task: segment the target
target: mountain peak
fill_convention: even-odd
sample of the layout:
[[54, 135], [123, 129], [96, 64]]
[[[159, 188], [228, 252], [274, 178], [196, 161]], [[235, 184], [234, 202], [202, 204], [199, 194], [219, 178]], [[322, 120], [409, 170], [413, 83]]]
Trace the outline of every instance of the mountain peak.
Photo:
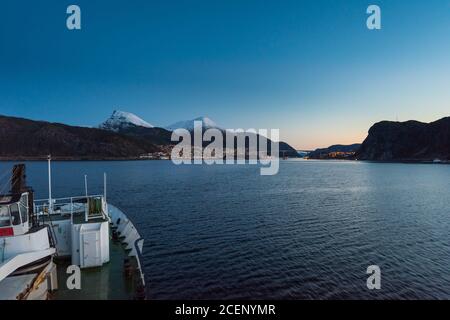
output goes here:
[[111, 116], [104, 122], [99, 126], [99, 128], [113, 131], [117, 131], [122, 128], [126, 128], [132, 126], [138, 126], [142, 127], [151, 128], [154, 126], [132, 113], [118, 110], [114, 110]]
[[181, 121], [174, 123], [164, 128], [171, 131], [173, 131], [180, 128], [189, 130], [190, 131], [194, 130], [194, 121], [198, 121], [202, 122], [202, 125], [204, 129], [213, 128], [221, 129], [215, 122], [206, 116], [201, 116], [191, 120]]

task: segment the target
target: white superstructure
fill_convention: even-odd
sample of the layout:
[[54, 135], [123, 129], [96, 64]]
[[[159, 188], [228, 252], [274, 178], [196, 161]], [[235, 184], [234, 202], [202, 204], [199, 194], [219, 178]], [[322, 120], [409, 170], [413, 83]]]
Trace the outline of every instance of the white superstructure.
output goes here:
[[[90, 292], [87, 287], [84, 292], [80, 292], [75, 295], [66, 290], [61, 298], [92, 298], [108, 298], [110, 273], [110, 267], [104, 267], [111, 263], [123, 265], [124, 271], [113, 275], [120, 278], [124, 275], [131, 280], [133, 274], [137, 275], [134, 287], [138, 292], [139, 298], [145, 297], [145, 282], [140, 260], [142, 250], [143, 240], [132, 223], [122, 211], [106, 202], [106, 174], [105, 178], [105, 194], [89, 196], [86, 189], [85, 196], [56, 199], [51, 198], [51, 179], [49, 178], [49, 198], [33, 201], [33, 190], [25, 185], [25, 166], [19, 165], [14, 167], [11, 194], [0, 195], [0, 299], [48, 299], [50, 293], [58, 289], [58, 276], [66, 276], [58, 273], [56, 269], [65, 266], [78, 266], [81, 270], [95, 268], [95, 272], [89, 274], [98, 274], [97, 283], [87, 283], [93, 287]], [[115, 259], [111, 260], [111, 244], [115, 247]], [[129, 297], [126, 292], [118, 297]], [[98, 287], [104, 287], [104, 292], [98, 291]], [[49, 177], [51, 168], [49, 160]]]

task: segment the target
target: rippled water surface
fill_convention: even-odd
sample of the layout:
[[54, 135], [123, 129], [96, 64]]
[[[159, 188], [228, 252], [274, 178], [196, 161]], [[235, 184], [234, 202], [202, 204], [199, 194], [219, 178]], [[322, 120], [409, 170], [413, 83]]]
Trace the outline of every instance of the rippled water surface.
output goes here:
[[[450, 299], [450, 165], [390, 164], [353, 162], [301, 161], [282, 161], [279, 174], [275, 176], [260, 176], [258, 167], [252, 166], [177, 166], [168, 161], [107, 162], [57, 162], [53, 163], [54, 195], [62, 197], [84, 193], [84, 174], [88, 174], [90, 193], [102, 192], [102, 173], [107, 171], [109, 178], [108, 200], [125, 211], [133, 220], [145, 239], [145, 271], [148, 276], [150, 299], [229, 299], [251, 298], [255, 299], [440, 298]], [[28, 176], [39, 197], [47, 197], [46, 162], [28, 162]], [[380, 265], [382, 273], [382, 290], [370, 292], [366, 286], [366, 267], [373, 264]], [[2, 172], [11, 167], [12, 163], [0, 163]]]

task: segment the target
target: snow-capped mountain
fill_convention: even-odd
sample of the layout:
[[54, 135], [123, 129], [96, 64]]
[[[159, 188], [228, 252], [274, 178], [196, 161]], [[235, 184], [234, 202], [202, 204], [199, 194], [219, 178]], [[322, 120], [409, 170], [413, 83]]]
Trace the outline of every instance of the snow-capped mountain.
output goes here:
[[127, 112], [123, 111], [115, 110], [113, 113], [106, 121], [99, 125], [99, 128], [107, 130], [116, 131], [126, 128], [134, 126], [149, 128], [153, 128], [154, 126], [132, 113]]
[[220, 129], [221, 129], [214, 121], [207, 117], [203, 116], [191, 120], [181, 121], [172, 124], [164, 128], [171, 131], [173, 131], [180, 128], [186, 129], [190, 131], [194, 131], [194, 122], [197, 121], [201, 121], [203, 129], [215, 128]]

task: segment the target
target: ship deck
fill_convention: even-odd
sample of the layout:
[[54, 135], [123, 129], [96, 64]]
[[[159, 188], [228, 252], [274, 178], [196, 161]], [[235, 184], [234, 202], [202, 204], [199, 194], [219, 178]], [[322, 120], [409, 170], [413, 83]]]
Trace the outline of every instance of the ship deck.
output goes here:
[[[80, 202], [70, 206], [64, 205], [56, 206], [52, 215], [44, 214], [39, 217], [42, 222], [53, 227], [55, 238], [61, 241], [61, 252], [64, 256], [53, 258], [57, 268], [57, 277], [58, 289], [53, 291], [48, 298], [56, 300], [117, 300], [140, 299], [145, 298], [145, 288], [143, 276], [140, 269], [139, 256], [141, 248], [135, 247], [136, 241], [140, 237], [135, 228], [123, 212], [112, 205], [109, 206], [109, 214], [111, 218], [109, 237], [109, 262], [105, 263], [100, 267], [85, 268], [81, 270], [81, 289], [68, 289], [66, 284], [68, 277], [72, 275], [65, 272], [71, 264], [71, 249], [64, 245], [67, 240], [66, 235], [73, 231], [70, 225], [97, 223], [103, 223], [109, 220], [105, 215], [97, 216], [91, 216], [86, 222], [85, 211], [85, 205]], [[118, 227], [121, 232], [115, 234]], [[119, 220], [123, 223], [118, 226]], [[127, 267], [124, 266], [127, 260]], [[120, 228], [125, 228], [125, 231]]]
[[[128, 257], [127, 252], [122, 244], [118, 241], [110, 240], [110, 261], [101, 267], [81, 269], [81, 290], [74, 289], [68, 290], [66, 283], [67, 279], [70, 275], [66, 273], [67, 268], [70, 264], [70, 259], [54, 259], [57, 265], [58, 275], [58, 289], [51, 294], [50, 299], [59, 300], [124, 300], [133, 299], [136, 291], [134, 275], [130, 277], [125, 276], [124, 271], [124, 259]], [[130, 261], [133, 265], [135, 259], [130, 257]]]

